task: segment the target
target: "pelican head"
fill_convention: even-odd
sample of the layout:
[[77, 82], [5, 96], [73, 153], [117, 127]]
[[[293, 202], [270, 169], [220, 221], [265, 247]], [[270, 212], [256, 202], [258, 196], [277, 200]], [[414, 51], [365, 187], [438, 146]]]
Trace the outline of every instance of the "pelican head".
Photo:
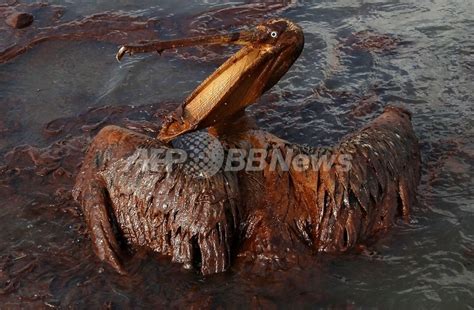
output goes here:
[[300, 55], [304, 45], [304, 36], [301, 27], [286, 19], [278, 18], [268, 20], [249, 30], [224, 34], [204, 36], [168, 41], [154, 41], [139, 45], [123, 46], [117, 54], [118, 61], [126, 54], [156, 51], [161, 52], [167, 49], [198, 45], [233, 44], [244, 46], [223, 64], [194, 90], [194, 91], [163, 125], [159, 138], [164, 141], [168, 141], [184, 133], [199, 129], [223, 124], [237, 115], [254, 102], [266, 91], [273, 87], [289, 69]]

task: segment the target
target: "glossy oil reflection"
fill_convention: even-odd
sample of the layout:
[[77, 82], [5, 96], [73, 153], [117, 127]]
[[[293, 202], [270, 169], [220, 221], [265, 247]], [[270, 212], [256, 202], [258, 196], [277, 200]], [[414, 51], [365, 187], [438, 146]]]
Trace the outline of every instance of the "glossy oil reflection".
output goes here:
[[[363, 255], [340, 257], [323, 256], [301, 268], [264, 274], [253, 274], [252, 270], [227, 273], [210, 278], [183, 271], [165, 258], [137, 259], [132, 267], [132, 275], [125, 280], [99, 265], [85, 238], [81, 219], [70, 195], [74, 175], [90, 137], [106, 124], [116, 124], [146, 133], [159, 130], [160, 110], [171, 110], [232, 51], [208, 49], [194, 49], [178, 54], [164, 54], [160, 60], [154, 55], [129, 59], [119, 66], [114, 59], [116, 44], [91, 41], [47, 41], [0, 65], [0, 148], [4, 157], [1, 168], [0, 299], [5, 305], [156, 306], [301, 306], [430, 307], [463, 306], [473, 301], [474, 255], [472, 160], [474, 152], [472, 141], [473, 63], [472, 2], [435, 0], [430, 2], [404, 1], [325, 1], [321, 2], [301, 1], [293, 4], [268, 6], [244, 4], [233, 7], [225, 3], [206, 4], [195, 2], [175, 10], [174, 1], [165, 1], [159, 8], [148, 1], [130, 2], [54, 2], [65, 7], [60, 23], [108, 10], [127, 10], [132, 18], [157, 18], [161, 23], [153, 29], [165, 37], [204, 33], [209, 29], [228, 29], [249, 24], [260, 18], [278, 15], [294, 20], [305, 29], [306, 49], [286, 77], [251, 110], [262, 128], [292, 141], [314, 145], [331, 144], [378, 113], [388, 103], [404, 102], [412, 110], [415, 130], [421, 141], [423, 160], [420, 206], [413, 212], [411, 224], [402, 224]], [[52, 17], [43, 11], [42, 26], [47, 26]]]

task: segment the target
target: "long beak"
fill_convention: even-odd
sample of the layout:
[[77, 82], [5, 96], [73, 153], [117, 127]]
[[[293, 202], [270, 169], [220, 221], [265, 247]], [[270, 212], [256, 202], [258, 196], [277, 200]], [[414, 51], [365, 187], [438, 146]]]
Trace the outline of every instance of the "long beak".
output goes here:
[[[129, 45], [121, 47], [117, 54], [118, 61], [126, 54], [153, 52], [161, 52], [167, 49], [200, 45], [221, 44], [233, 44], [244, 45], [244, 47], [231, 57], [195, 89], [180, 107], [169, 115], [164, 123], [158, 136], [160, 140], [167, 142], [184, 133], [208, 127], [225, 127], [227, 122], [257, 100], [267, 89], [275, 84], [289, 67], [280, 65], [289, 57], [281, 51], [286, 47], [266, 43], [265, 36], [268, 35], [257, 26], [253, 31], [247, 31], [232, 33], [225, 35], [214, 35], [167, 41], [154, 41], [137, 45]], [[289, 62], [290, 66], [294, 60]]]
[[155, 40], [157, 41], [149, 41], [134, 45], [125, 45], [120, 48], [116, 55], [116, 59], [119, 61], [127, 54], [132, 55], [138, 53], [142, 53], [157, 52], [161, 54], [164, 50], [186, 47], [204, 45], [222, 45], [226, 44], [247, 45], [259, 40], [259, 33], [255, 31], [243, 31], [239, 32], [234, 32], [222, 35], [222, 34], [215, 35], [201, 36], [189, 38], [164, 41]]

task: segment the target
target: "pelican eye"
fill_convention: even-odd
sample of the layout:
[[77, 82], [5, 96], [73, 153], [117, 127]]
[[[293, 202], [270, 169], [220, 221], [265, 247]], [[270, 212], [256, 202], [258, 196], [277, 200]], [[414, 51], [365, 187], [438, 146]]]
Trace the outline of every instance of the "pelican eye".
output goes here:
[[278, 34], [276, 31], [272, 31], [270, 34], [270, 35], [272, 38], [276, 38], [278, 35]]

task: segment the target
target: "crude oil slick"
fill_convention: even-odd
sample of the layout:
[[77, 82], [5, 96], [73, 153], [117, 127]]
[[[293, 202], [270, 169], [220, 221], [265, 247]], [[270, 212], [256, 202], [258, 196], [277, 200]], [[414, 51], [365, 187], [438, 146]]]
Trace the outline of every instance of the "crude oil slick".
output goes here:
[[[0, 15], [4, 19], [14, 11], [32, 14], [35, 20], [25, 28], [15, 29], [3, 22], [0, 26], [0, 146], [3, 158], [1, 163], [0, 302], [8, 306], [197, 306], [288, 306], [445, 307], [472, 303], [474, 242], [472, 199], [472, 95], [473, 66], [472, 3], [437, 0], [431, 3], [384, 1], [367, 3], [343, 2], [260, 4], [205, 4], [187, 1], [177, 8], [176, 1], [164, 1], [158, 7], [146, 0], [133, 3], [100, 2], [96, 6], [66, 2], [61, 5], [36, 4], [0, 5]], [[205, 278], [170, 262], [168, 258], [140, 252], [131, 259], [127, 278], [101, 266], [92, 250], [78, 206], [71, 197], [71, 190], [87, 145], [102, 127], [113, 124], [144, 134], [158, 134], [163, 115], [177, 107], [179, 102], [235, 50], [220, 47], [200, 48], [126, 59], [120, 66], [113, 58], [117, 45], [145, 39], [184, 37], [205, 34], [210, 29], [225, 31], [253, 25], [264, 19], [276, 16], [288, 18], [303, 26], [307, 44], [300, 58], [285, 77], [250, 110], [261, 128], [290, 141], [312, 145], [330, 145], [377, 116], [388, 103], [404, 103], [412, 111], [415, 132], [420, 138], [423, 160], [419, 204], [413, 209], [408, 225], [401, 221], [391, 232], [361, 255], [302, 257], [299, 265], [271, 272], [249, 267]]]

